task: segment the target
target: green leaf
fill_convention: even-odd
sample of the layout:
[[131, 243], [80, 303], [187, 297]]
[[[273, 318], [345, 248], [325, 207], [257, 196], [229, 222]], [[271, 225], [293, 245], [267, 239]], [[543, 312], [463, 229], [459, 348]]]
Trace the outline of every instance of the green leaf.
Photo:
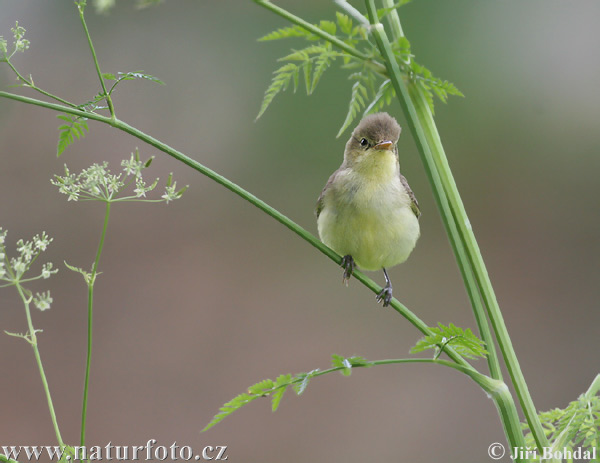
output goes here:
[[331, 46], [329, 43], [327, 51], [319, 55], [316, 59], [315, 66], [310, 87], [309, 95], [313, 93], [321, 77], [325, 71], [330, 65], [332, 56], [331, 51]]
[[294, 26], [286, 27], [278, 29], [258, 39], [258, 41], [268, 41], [294, 37], [308, 37], [312, 35], [312, 34], [299, 26], [295, 25]]
[[310, 55], [321, 54], [328, 51], [327, 47], [320, 45], [312, 45], [300, 50], [295, 50], [290, 54], [278, 59], [278, 61], [306, 61], [310, 60]]
[[85, 118], [78, 117], [67, 115], [60, 115], [56, 116], [67, 123], [59, 126], [59, 139], [57, 147], [57, 158], [61, 155], [67, 147], [73, 143], [77, 139], [83, 138], [89, 129]]
[[370, 114], [380, 111], [386, 105], [391, 104], [391, 100], [395, 97], [395, 91], [391, 83], [390, 79], [387, 79], [382, 82], [374, 98], [370, 104], [366, 108], [363, 114], [363, 117]]
[[258, 395], [253, 395], [245, 393], [242, 393], [230, 401], [225, 404], [221, 407], [219, 412], [213, 418], [202, 430], [203, 432], [209, 429], [230, 415], [237, 410], [246, 405], [260, 396]]
[[278, 408], [284, 393], [286, 389], [290, 384], [292, 378], [290, 374], [281, 375], [276, 379], [274, 388], [275, 388], [272, 394], [272, 411], [275, 412]]
[[294, 76], [297, 71], [298, 66], [292, 62], [288, 62], [274, 72], [274, 77], [271, 83], [265, 93], [262, 104], [256, 119], [260, 118], [271, 103], [277, 94], [284, 90], [288, 86], [290, 81]]
[[255, 395], [264, 396], [268, 395], [274, 387], [275, 385], [273, 381], [269, 379], [266, 379], [262, 381], [253, 385], [248, 388], [248, 393]]
[[117, 79], [115, 75], [111, 73], [103, 73], [102, 76], [105, 80], [115, 80]]
[[320, 29], [327, 33], [331, 35], [335, 35], [337, 27], [335, 23], [331, 21], [325, 20], [321, 20], [318, 26]]
[[348, 112], [344, 121], [336, 137], [340, 137], [345, 130], [354, 120], [358, 114], [365, 105], [365, 100], [369, 97], [365, 86], [361, 82], [359, 79], [354, 84], [352, 88], [351, 97], [349, 105]]
[[119, 77], [117, 81], [126, 80], [143, 79], [151, 81], [157, 83], [161, 85], [166, 85], [163, 81], [152, 75], [146, 74], [141, 71], [137, 71], [135, 72], [128, 72], [124, 73], [122, 72], [118, 72]]
[[337, 22], [340, 27], [341, 32], [348, 35], [352, 35], [352, 19], [348, 16], [340, 12], [336, 12], [336, 16]]
[[[600, 383], [600, 375], [598, 375], [589, 390], [563, 409], [556, 409], [539, 413], [539, 417], [543, 430], [551, 444], [553, 451], [561, 451], [565, 448], [572, 451], [579, 448], [583, 452], [588, 451], [591, 455], [592, 449], [600, 448], [600, 398], [594, 384]], [[536, 445], [527, 423], [522, 423], [522, 429], [528, 431], [525, 436], [527, 445]], [[600, 458], [589, 460], [592, 462], [599, 462]]]
[[431, 327], [432, 335], [426, 336], [417, 342], [417, 343], [410, 351], [410, 353], [417, 353], [422, 352], [428, 349], [434, 349], [435, 353], [434, 357], [437, 358], [445, 346], [451, 346], [456, 352], [464, 357], [471, 358], [484, 357], [488, 354], [484, 347], [485, 343], [472, 333], [470, 329], [463, 330], [462, 328], [458, 327], [451, 323], [447, 327], [438, 322], [438, 327]]
[[292, 386], [297, 395], [301, 395], [306, 389], [310, 380], [314, 375], [321, 370], [317, 368], [307, 373], [302, 373], [298, 374], [294, 377], [294, 381]]
[[91, 279], [91, 273], [87, 272], [80, 268], [69, 265], [65, 260], [64, 262], [65, 266], [70, 270], [77, 273], [80, 273], [83, 277], [87, 285], [89, 286]]
[[304, 74], [303, 72], [305, 82], [306, 90], [307, 95], [309, 95], [311, 91], [311, 73], [313, 65], [312, 61], [306, 61], [308, 62], [304, 63], [303, 68]]

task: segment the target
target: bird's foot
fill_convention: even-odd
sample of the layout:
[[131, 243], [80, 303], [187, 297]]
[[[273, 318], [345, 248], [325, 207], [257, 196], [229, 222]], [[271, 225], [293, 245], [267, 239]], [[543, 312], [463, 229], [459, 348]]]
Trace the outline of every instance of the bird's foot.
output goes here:
[[382, 290], [376, 297], [376, 299], [378, 303], [383, 301], [383, 307], [388, 307], [393, 297], [392, 293], [392, 289], [391, 285], [386, 285]]
[[341, 265], [344, 269], [343, 278], [343, 283], [348, 287], [348, 281], [352, 275], [355, 268], [356, 268], [356, 264], [354, 260], [351, 255], [345, 255], [342, 259]]
[[378, 303], [383, 301], [383, 307], [388, 307], [393, 297], [392, 292], [392, 285], [386, 270], [384, 267], [383, 271], [386, 282], [385, 286], [382, 290], [376, 297]]

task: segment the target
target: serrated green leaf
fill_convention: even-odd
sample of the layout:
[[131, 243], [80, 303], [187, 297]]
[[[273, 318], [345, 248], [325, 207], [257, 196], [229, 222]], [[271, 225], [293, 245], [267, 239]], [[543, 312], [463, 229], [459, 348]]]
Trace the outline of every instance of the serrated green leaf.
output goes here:
[[278, 59], [278, 61], [306, 61], [310, 59], [310, 55], [321, 54], [328, 51], [328, 47], [321, 45], [312, 45], [300, 50], [295, 50], [291, 53], [283, 57]]
[[278, 408], [284, 393], [291, 381], [291, 374], [285, 374], [281, 375], [276, 379], [274, 387], [275, 388], [272, 394], [272, 411], [275, 412]]
[[341, 135], [346, 129], [354, 120], [361, 109], [365, 104], [364, 97], [366, 97], [367, 93], [366, 89], [359, 79], [354, 84], [352, 88], [351, 97], [347, 114], [345, 119], [336, 137], [340, 137]]
[[102, 76], [105, 80], [115, 80], [117, 79], [115, 75], [111, 73], [103, 73]]
[[286, 88], [296, 72], [297, 66], [294, 62], [288, 62], [274, 72], [274, 78], [266, 91], [258, 114], [256, 119], [260, 118], [271, 103], [277, 94]]
[[331, 35], [335, 35], [337, 27], [335, 23], [331, 21], [327, 20], [321, 20], [318, 26], [321, 30]]
[[292, 386], [297, 395], [301, 395], [306, 389], [310, 380], [316, 373], [321, 370], [317, 368], [307, 373], [302, 373], [298, 374], [294, 377], [294, 381]]
[[146, 74], [141, 71], [136, 71], [134, 72], [118, 72], [119, 80], [126, 80], [143, 79], [151, 81], [157, 83], [161, 85], [165, 85], [163, 81], [152, 75]]
[[432, 335], [426, 336], [419, 340], [416, 344], [409, 352], [416, 353], [422, 352], [428, 349], [434, 349], [436, 353], [435, 358], [439, 357], [440, 350], [446, 346], [450, 346], [458, 353], [464, 357], [470, 358], [485, 357], [488, 351], [484, 348], [485, 343], [473, 334], [470, 329], [463, 330], [462, 328], [458, 327], [451, 323], [447, 327], [438, 322], [438, 327], [431, 327]]
[[57, 115], [57, 118], [69, 123], [59, 126], [59, 139], [57, 147], [57, 157], [59, 157], [69, 145], [73, 143], [75, 138], [79, 139], [84, 137], [86, 133], [89, 129], [87, 124], [86, 119], [73, 116]]
[[371, 102], [366, 108], [363, 114], [363, 117], [370, 114], [380, 111], [387, 103], [388, 106], [391, 102], [391, 98], [395, 96], [395, 92], [390, 80], [391, 79], [385, 79], [381, 84], [377, 91], [375, 96]]
[[314, 70], [310, 87], [310, 91], [309, 94], [312, 94], [316, 87], [321, 77], [325, 71], [330, 65], [331, 61], [331, 57], [328, 53], [324, 53], [319, 56], [316, 59], [315, 69]]
[[352, 19], [348, 16], [340, 12], [336, 12], [336, 16], [337, 22], [340, 27], [341, 32], [348, 35], [352, 35]]
[[248, 388], [248, 393], [255, 395], [262, 395], [269, 394], [274, 387], [274, 383], [271, 379], [266, 379], [262, 381], [253, 385]]
[[201, 432], [203, 432], [209, 429], [237, 410], [261, 396], [242, 393], [233, 399], [222, 406], [219, 411], [207, 425], [203, 428]]
[[311, 73], [313, 65], [312, 61], [307, 61], [303, 66], [303, 73], [305, 82], [305, 86], [307, 95], [311, 94], [310, 93], [311, 85]]
[[258, 41], [268, 41], [294, 37], [308, 37], [312, 34], [299, 26], [295, 25], [278, 29], [258, 39]]

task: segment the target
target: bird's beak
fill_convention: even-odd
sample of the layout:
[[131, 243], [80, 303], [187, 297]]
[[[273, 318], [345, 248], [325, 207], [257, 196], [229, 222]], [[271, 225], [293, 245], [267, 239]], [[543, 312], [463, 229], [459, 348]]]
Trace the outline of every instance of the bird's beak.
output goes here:
[[392, 150], [393, 146], [393, 142], [391, 141], [384, 141], [375, 145], [373, 148], [377, 150]]

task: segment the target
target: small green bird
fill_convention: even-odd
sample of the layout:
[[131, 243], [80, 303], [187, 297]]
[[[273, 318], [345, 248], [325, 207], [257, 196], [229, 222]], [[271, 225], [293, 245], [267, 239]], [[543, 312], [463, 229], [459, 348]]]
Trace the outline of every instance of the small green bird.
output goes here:
[[366, 270], [383, 270], [386, 282], [384, 289], [377, 296], [377, 302], [383, 301], [383, 307], [388, 306], [392, 298], [392, 284], [385, 269], [406, 261], [415, 246], [420, 233], [418, 220], [420, 213], [417, 200], [406, 179], [400, 172], [397, 145], [401, 129], [396, 120], [387, 113], [377, 113], [364, 118], [354, 130], [346, 145], [343, 163], [330, 177], [317, 202], [316, 212], [319, 236], [323, 242], [342, 256], [343, 280], [346, 285], [356, 266]]

